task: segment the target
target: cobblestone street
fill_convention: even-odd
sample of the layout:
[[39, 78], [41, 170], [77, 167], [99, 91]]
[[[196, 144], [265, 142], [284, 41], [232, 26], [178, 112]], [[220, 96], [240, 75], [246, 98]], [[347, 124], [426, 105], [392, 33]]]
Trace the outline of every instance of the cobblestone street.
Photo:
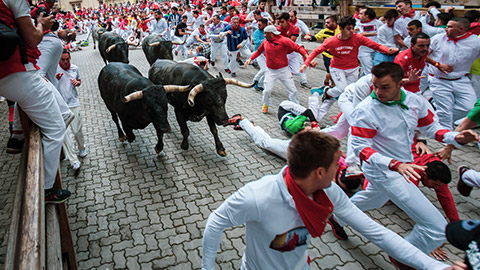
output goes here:
[[[285, 165], [285, 161], [256, 147], [244, 131], [236, 131], [230, 126], [217, 128], [228, 155], [224, 158], [216, 154], [214, 141], [205, 119], [198, 123], [188, 122], [190, 130], [190, 147], [187, 151], [180, 148], [182, 137], [173, 110], [169, 105], [168, 119], [173, 131], [164, 135], [164, 154], [156, 155], [154, 148], [157, 138], [152, 124], [144, 130], [135, 130], [136, 139], [133, 143], [119, 142], [115, 125], [100, 96], [96, 79], [104, 64], [99, 53], [91, 43], [81, 51], [72, 53], [72, 63], [79, 67], [82, 83], [78, 90], [81, 104], [88, 155], [84, 160], [79, 177], [74, 177], [67, 161], [62, 161], [61, 168], [64, 186], [71, 191], [72, 195], [67, 204], [79, 269], [199, 269], [201, 265], [202, 235], [208, 216], [230, 195], [245, 184], [268, 174], [275, 174]], [[348, 227], [349, 241], [338, 241], [328, 225], [322, 238], [313, 240], [309, 251], [312, 269], [395, 269], [389, 260], [387, 254]], [[284, 86], [277, 82], [272, 98], [273, 104], [269, 114], [261, 114], [261, 92], [229, 85], [226, 109], [229, 116], [239, 113], [265, 129], [272, 137], [287, 138], [278, 125], [276, 110], [279, 103], [287, 98]], [[0, 127], [0, 268], [4, 265], [8, 231], [20, 155], [8, 155], [5, 151], [9, 134], [6, 103], [1, 103]], [[474, 190], [469, 198], [462, 197], [455, 188], [458, 178], [457, 166], [465, 164], [480, 171], [480, 152], [476, 144], [470, 144], [454, 152], [451, 165], [452, 179], [450, 185], [461, 219], [480, 219], [480, 191]], [[225, 230], [217, 258], [217, 269], [240, 269], [244, 243], [244, 226]], [[380, 209], [368, 211], [367, 215], [404, 237], [412, 230], [413, 221], [397, 207], [390, 203]], [[147, 77], [149, 65], [140, 47], [129, 51], [130, 62]], [[308, 70], [309, 83], [316, 86], [322, 85], [325, 71], [320, 69]], [[257, 70], [251, 67], [237, 69], [238, 79], [250, 83]], [[446, 243], [444, 249], [452, 262], [463, 258], [463, 252]], [[306, 107], [310, 90], [300, 86], [300, 78], [296, 76], [295, 81], [299, 91], [300, 103]], [[338, 114], [339, 110], [336, 104], [319, 124], [324, 126], [334, 124], [330, 117]], [[225, 78], [231, 78], [223, 69], [223, 61], [216, 60], [216, 67], [210, 67], [209, 72], [215, 75], [221, 72]], [[442, 211], [434, 191], [422, 186], [421, 190]], [[435, 152], [442, 145], [429, 139], [428, 146]], [[306, 43], [309, 52], [316, 47], [316, 43]], [[342, 142], [342, 150], [346, 150], [346, 137]]]

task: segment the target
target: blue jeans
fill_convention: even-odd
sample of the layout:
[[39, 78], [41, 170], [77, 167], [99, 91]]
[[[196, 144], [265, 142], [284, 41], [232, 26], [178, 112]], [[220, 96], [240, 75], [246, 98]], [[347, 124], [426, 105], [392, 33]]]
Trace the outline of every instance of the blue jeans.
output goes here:
[[373, 65], [375, 66], [381, 63], [382, 62], [393, 62], [397, 54], [391, 55], [387, 55], [379, 52], [375, 52], [374, 56]]

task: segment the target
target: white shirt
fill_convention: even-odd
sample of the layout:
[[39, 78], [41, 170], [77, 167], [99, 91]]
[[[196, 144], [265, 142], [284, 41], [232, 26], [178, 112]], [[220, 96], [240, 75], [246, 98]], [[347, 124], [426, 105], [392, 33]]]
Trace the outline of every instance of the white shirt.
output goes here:
[[298, 27], [300, 31], [298, 36], [296, 40], [296, 43], [300, 45], [302, 45], [302, 35], [306, 35], [306, 34], [310, 33], [308, 26], [301, 20], [297, 18], [297, 21], [295, 25], [296, 26]]
[[[307, 262], [307, 250], [311, 238], [296, 208], [295, 203], [287, 188], [284, 178], [285, 166], [278, 174], [265, 176], [257, 181], [250, 182], [232, 195], [217, 209], [209, 216], [204, 233], [203, 242], [202, 269], [215, 269], [215, 258], [222, 236], [222, 231], [228, 227], [245, 224], [246, 230], [246, 245], [242, 259], [242, 269], [253, 269], [272, 270], [283, 269], [296, 270], [300, 269], [305, 270], [310, 269]], [[447, 267], [444, 263], [434, 260], [393, 232], [380, 225], [371, 219], [354, 205], [338, 185], [333, 184], [324, 190], [334, 207], [333, 212], [335, 216], [341, 219], [382, 249], [393, 252], [402, 251], [392, 255], [402, 261], [408, 261], [410, 265], [420, 269], [443, 269]], [[274, 241], [281, 244], [285, 247], [287, 242], [298, 236], [298, 238], [290, 251], [281, 252], [271, 247]]]
[[199, 43], [197, 39], [196, 40], [196, 36], [200, 36], [198, 37], [202, 40], [206, 40], [207, 36], [207, 34], [201, 34], [198, 28], [194, 30], [188, 38], [187, 37], [186, 44], [187, 46], [193, 43]]
[[159, 20], [155, 20], [155, 18], [152, 22], [153, 28], [152, 34], [160, 34], [164, 35], [166, 34], [168, 29], [168, 25], [165, 19], [163, 17]]
[[408, 35], [407, 27], [409, 22], [415, 19], [417, 19], [417, 20], [421, 17], [420, 12], [421, 11], [415, 11], [415, 14], [413, 18], [407, 17], [402, 15], [397, 18], [394, 24], [394, 35], [399, 35], [403, 38], [407, 37]]
[[63, 75], [58, 82], [58, 90], [65, 101], [69, 108], [76, 107], [80, 106], [80, 104], [77, 91], [75, 86], [71, 83], [71, 79], [80, 80], [80, 75], [77, 66], [72, 64], [69, 70], [64, 70], [59, 64], [57, 68], [57, 73], [63, 73]]
[[196, 19], [195, 17], [194, 20], [193, 27], [191, 27], [195, 30], [202, 24], [204, 24], [204, 19], [205, 15], [201, 14], [203, 15], [199, 15]]
[[448, 64], [453, 66], [454, 70], [446, 75], [435, 67], [431, 66], [429, 68], [429, 72], [438, 78], [459, 78], [464, 76], [469, 73], [472, 65], [475, 60], [480, 57], [480, 38], [474, 34], [464, 39], [459, 40], [455, 42], [447, 37], [446, 33], [437, 35], [431, 38], [429, 57], [442, 64]]
[[386, 46], [391, 48], [395, 48], [399, 46], [395, 43], [394, 34], [394, 29], [393, 27], [389, 27], [386, 23], [379, 28], [377, 36], [378, 36], [378, 43], [379, 43]]
[[[355, 27], [359, 29], [359, 33], [365, 32], [368, 33], [378, 33], [379, 28], [384, 25], [383, 24], [382, 22], [376, 19], [372, 19], [374, 20], [368, 22], [364, 22], [358, 21]], [[365, 46], [360, 46], [359, 51], [360, 55], [362, 53], [370, 53], [374, 52], [374, 50]], [[378, 43], [378, 35], [375, 35], [366, 37]]]

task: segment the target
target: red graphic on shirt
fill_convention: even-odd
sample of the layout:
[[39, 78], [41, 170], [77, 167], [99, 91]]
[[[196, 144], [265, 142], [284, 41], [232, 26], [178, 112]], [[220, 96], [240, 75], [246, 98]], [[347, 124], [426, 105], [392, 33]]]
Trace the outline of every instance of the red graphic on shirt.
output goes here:
[[282, 252], [286, 252], [294, 250], [298, 246], [306, 245], [309, 233], [306, 227], [298, 227], [287, 232], [283, 234], [277, 235], [275, 237], [271, 243], [269, 247], [275, 250]]

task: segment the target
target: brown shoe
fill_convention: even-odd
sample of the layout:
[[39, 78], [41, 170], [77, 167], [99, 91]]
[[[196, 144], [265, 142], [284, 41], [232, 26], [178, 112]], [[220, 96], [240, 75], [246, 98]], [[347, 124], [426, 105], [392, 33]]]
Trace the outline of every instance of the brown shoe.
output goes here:
[[458, 168], [459, 174], [459, 179], [457, 183], [457, 189], [462, 196], [468, 197], [470, 194], [473, 188], [465, 183], [462, 178], [464, 173], [469, 170], [471, 169], [466, 166], [463, 166], [463, 165]]

